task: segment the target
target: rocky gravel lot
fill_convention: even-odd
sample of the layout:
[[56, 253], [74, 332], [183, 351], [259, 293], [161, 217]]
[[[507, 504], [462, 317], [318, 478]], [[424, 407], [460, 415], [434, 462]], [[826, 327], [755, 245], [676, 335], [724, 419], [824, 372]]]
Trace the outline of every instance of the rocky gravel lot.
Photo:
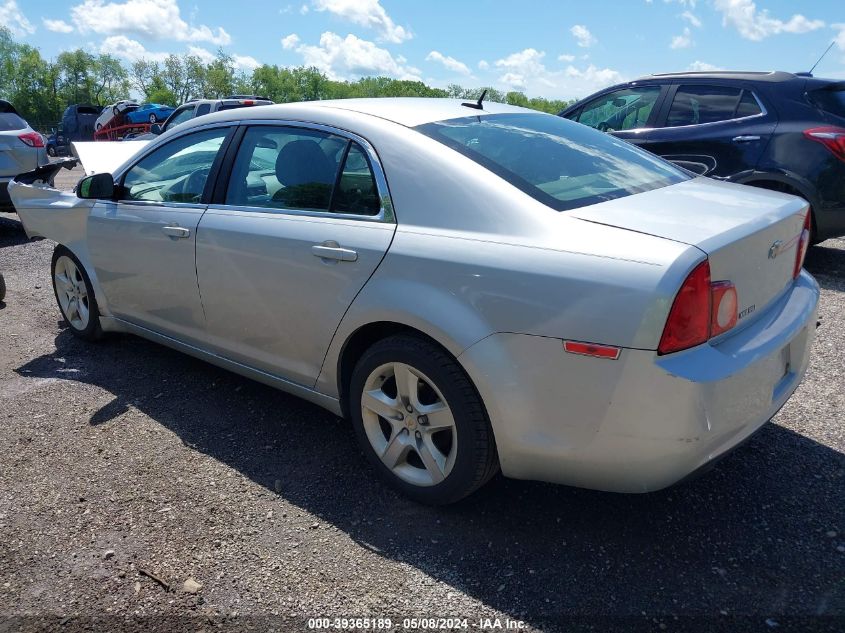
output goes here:
[[[766, 429], [699, 480], [646, 496], [618, 495], [498, 478], [464, 503], [440, 510], [415, 505], [382, 486], [370, 471], [347, 423], [312, 405], [162, 347], [128, 336], [113, 336], [95, 345], [78, 342], [62, 327], [49, 276], [50, 241], [28, 242], [15, 215], [0, 214], [0, 267], [10, 291], [0, 308], [0, 630], [306, 630], [308, 617], [386, 617], [461, 616], [471, 628], [483, 618], [522, 620], [526, 630], [845, 630], [845, 240], [831, 240], [812, 250], [806, 265], [823, 287], [820, 330], [808, 376], [793, 398]], [[65, 185], [79, 175], [64, 172]]]

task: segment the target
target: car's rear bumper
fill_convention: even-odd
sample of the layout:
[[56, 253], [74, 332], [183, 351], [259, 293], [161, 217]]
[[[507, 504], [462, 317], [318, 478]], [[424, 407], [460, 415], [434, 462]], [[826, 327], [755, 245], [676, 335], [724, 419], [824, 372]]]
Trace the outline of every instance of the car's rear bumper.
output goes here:
[[752, 323], [726, 340], [661, 357], [648, 350], [624, 349], [617, 361], [565, 354], [560, 339], [514, 334], [496, 334], [467, 349], [459, 358], [477, 385], [491, 418], [503, 473], [509, 477], [541, 480], [618, 492], [647, 492], [668, 486], [704, 467], [748, 438], [776, 413], [798, 386], [808, 366], [810, 347], [814, 339], [819, 292], [817, 283], [804, 271], [791, 289]]

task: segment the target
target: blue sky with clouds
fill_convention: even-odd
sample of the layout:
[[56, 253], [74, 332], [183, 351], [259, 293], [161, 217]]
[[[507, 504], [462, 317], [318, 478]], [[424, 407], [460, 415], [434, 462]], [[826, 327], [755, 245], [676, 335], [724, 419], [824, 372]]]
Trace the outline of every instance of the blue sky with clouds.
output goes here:
[[332, 78], [353, 79], [370, 74], [422, 80], [437, 87], [456, 82], [466, 86], [491, 85], [505, 90], [520, 89], [529, 95], [575, 99], [608, 84], [654, 72], [713, 68], [806, 71], [833, 40], [838, 43], [816, 70], [817, 75], [845, 78], [845, 0], [596, 0], [590, 2], [515, 0], [424, 0], [121, 0], [0, 0], [0, 21], [20, 39], [40, 48], [48, 59], [76, 46], [132, 60], [142, 57], [156, 59], [172, 53], [209, 57], [220, 47], [232, 54], [242, 68], [249, 69], [260, 63], [317, 66]]

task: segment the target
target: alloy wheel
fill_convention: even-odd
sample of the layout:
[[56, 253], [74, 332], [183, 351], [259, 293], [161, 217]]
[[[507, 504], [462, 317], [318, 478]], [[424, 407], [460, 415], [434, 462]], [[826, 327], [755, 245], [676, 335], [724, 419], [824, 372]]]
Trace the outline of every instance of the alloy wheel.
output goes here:
[[82, 273], [72, 259], [62, 254], [56, 261], [54, 275], [57, 297], [63, 313], [73, 328], [81, 331], [87, 328], [90, 318], [90, 306], [87, 287]]
[[381, 460], [397, 477], [413, 485], [426, 487], [440, 484], [453, 469], [457, 452], [457, 430], [452, 412], [444, 397], [431, 380], [420, 371], [404, 363], [395, 362], [382, 365], [371, 372], [365, 383], [361, 399], [361, 406], [364, 430], [372, 447]]

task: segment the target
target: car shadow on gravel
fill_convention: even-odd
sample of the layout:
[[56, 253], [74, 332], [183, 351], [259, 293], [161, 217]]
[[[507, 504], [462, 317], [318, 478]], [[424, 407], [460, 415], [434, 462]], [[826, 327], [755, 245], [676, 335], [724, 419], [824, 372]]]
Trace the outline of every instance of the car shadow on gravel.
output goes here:
[[805, 268], [816, 277], [821, 287], [836, 290], [845, 290], [845, 249], [837, 246], [843, 242], [838, 240], [820, 244], [809, 249], [805, 261]]
[[564, 614], [577, 618], [581, 614], [655, 615], [680, 614], [755, 614], [754, 625], [766, 627], [757, 615], [791, 613], [828, 616], [845, 615], [844, 554], [836, 549], [845, 539], [845, 455], [773, 423], [701, 479], [648, 495], [621, 495], [497, 478], [469, 499], [448, 508], [429, 508], [409, 502], [380, 483], [357, 447], [347, 423], [306, 402], [141, 339], [117, 335], [93, 346], [79, 341], [65, 330], [56, 338], [56, 352], [30, 361], [16, 371], [22, 376], [81, 381], [110, 393], [114, 400], [91, 415], [90, 424], [121, 425], [121, 415], [132, 406], [179, 436], [184, 444], [215, 459], [349, 535], [357, 544], [386, 558], [412, 565], [432, 578], [471, 595], [487, 605], [539, 627], [551, 626]]
[[0, 212], [0, 248], [21, 245], [30, 241], [26, 235], [23, 226], [17, 218], [17, 215]]

